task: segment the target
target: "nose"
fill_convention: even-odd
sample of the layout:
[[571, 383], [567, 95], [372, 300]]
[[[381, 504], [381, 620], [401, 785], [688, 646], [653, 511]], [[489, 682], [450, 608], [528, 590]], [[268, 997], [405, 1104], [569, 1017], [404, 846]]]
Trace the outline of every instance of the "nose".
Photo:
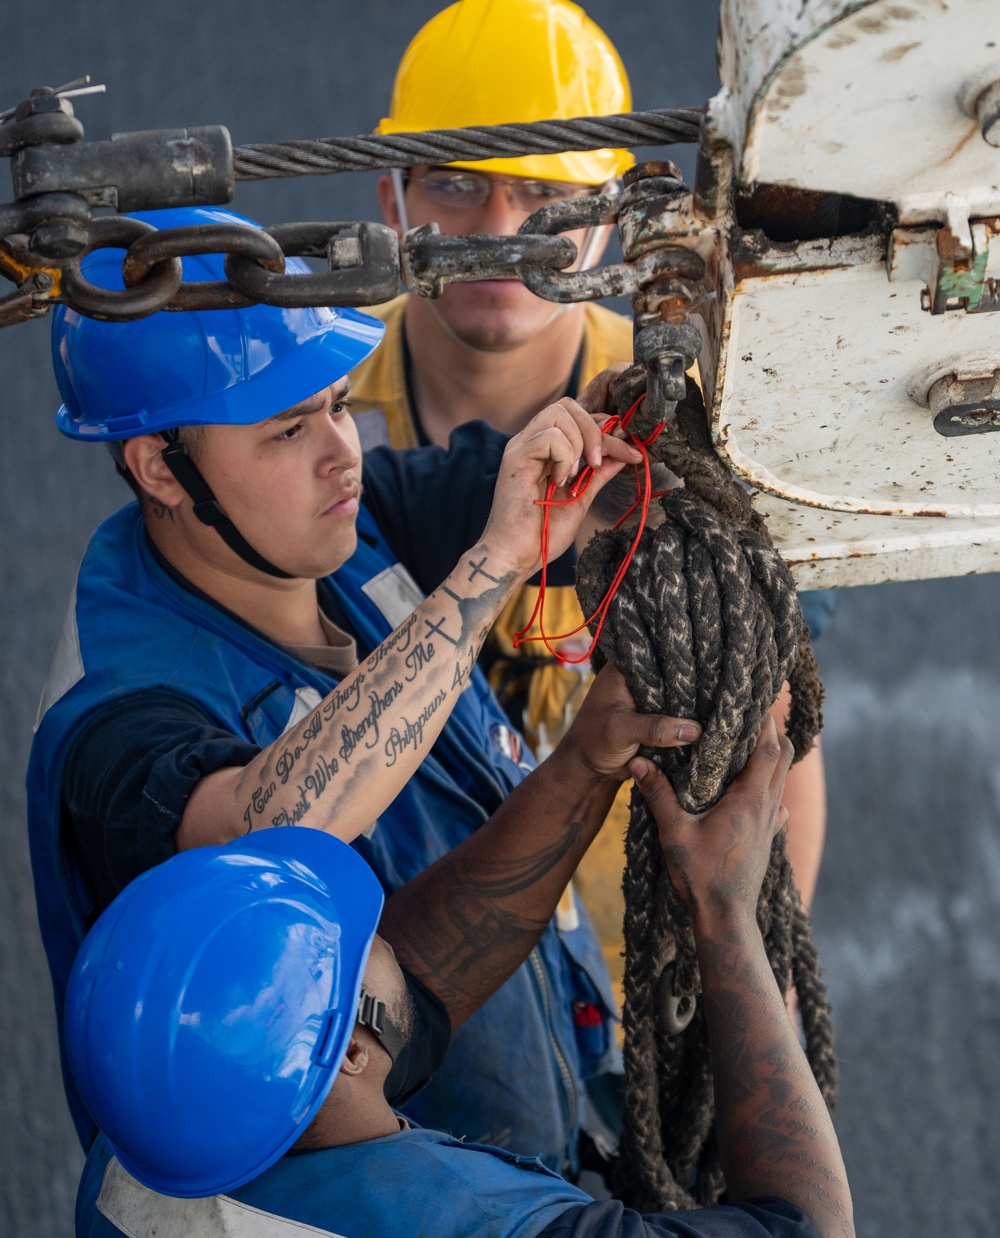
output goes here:
[[511, 186], [507, 182], [492, 182], [490, 196], [480, 209], [482, 224], [482, 230], [485, 234], [498, 236], [515, 234], [526, 217], [526, 213], [514, 204]]
[[339, 470], [345, 471], [355, 469], [360, 465], [362, 457], [358, 435], [352, 418], [349, 413], [335, 414], [329, 411], [318, 415], [322, 418], [322, 451], [320, 463], [321, 471], [325, 474]]

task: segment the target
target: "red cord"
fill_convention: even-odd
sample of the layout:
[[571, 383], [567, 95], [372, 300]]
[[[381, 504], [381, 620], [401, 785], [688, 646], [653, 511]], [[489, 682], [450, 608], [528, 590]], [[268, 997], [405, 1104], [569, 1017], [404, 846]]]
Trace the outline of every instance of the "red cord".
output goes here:
[[[651, 495], [650, 465], [647, 448], [654, 443], [664, 428], [661, 422], [644, 441], [629, 433], [629, 441], [642, 453], [644, 476], [640, 484], [639, 465], [635, 466], [637, 494], [636, 502], [614, 527], [619, 527], [641, 505], [641, 513], [636, 536], [605, 595], [595, 612], [578, 627], [559, 636], [548, 636], [544, 629], [544, 600], [547, 584], [547, 570], [550, 512], [554, 506], [566, 506], [578, 500], [588, 489], [595, 471], [591, 466], [584, 467], [569, 489], [569, 499], [554, 500], [555, 482], [548, 482], [545, 499], [535, 501], [545, 509], [540, 541], [542, 563], [540, 587], [534, 610], [524, 629], [514, 635], [513, 642], [515, 649], [522, 644], [540, 641], [551, 655], [564, 665], [582, 664], [589, 660], [597, 644], [611, 604], [631, 563], [646, 525], [650, 501], [663, 492]], [[590, 647], [580, 655], [564, 653], [553, 647], [549, 642], [566, 640], [587, 628], [596, 618], [597, 626]], [[601, 426], [603, 435], [621, 426], [626, 431], [643, 397], [641, 395], [622, 417], [611, 417]], [[537, 619], [540, 635], [527, 636]]]

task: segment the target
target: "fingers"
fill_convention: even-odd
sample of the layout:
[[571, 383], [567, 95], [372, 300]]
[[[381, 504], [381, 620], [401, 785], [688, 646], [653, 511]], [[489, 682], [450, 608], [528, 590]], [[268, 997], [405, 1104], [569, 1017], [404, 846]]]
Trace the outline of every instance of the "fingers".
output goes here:
[[793, 754], [789, 741], [779, 732], [773, 717], [769, 714], [766, 718], [756, 746], [741, 774], [734, 780], [733, 787], [761, 797], [770, 794], [774, 785], [782, 785]]
[[600, 467], [605, 454], [603, 439], [600, 428], [592, 415], [575, 400], [564, 396], [555, 406], [570, 416], [582, 439], [583, 447], [581, 458], [585, 463], [596, 469]]
[[679, 804], [673, 789], [666, 777], [650, 762], [642, 758], [636, 758], [629, 763], [629, 770], [636, 782], [646, 804], [661, 830], [665, 827], [688, 816]]
[[[572, 399], [565, 397], [538, 414], [512, 442], [528, 450], [534, 458], [551, 460], [550, 476], [557, 486], [562, 487], [586, 464], [598, 471], [608, 460], [633, 464], [641, 461], [641, 453], [623, 441], [602, 435], [599, 422]], [[602, 481], [617, 472], [616, 468], [602, 476]]]
[[703, 730], [697, 722], [663, 715], [651, 715], [623, 712], [617, 725], [622, 740], [631, 744], [662, 748], [685, 746], [699, 739]]
[[619, 374], [629, 367], [630, 362], [620, 362], [604, 370], [591, 380], [579, 394], [578, 399], [579, 404], [590, 413], [614, 413], [615, 409], [612, 397], [612, 384]]
[[611, 435], [603, 436], [602, 443], [603, 456], [605, 460], [610, 459], [630, 464], [640, 464], [643, 458], [641, 452], [626, 441]]

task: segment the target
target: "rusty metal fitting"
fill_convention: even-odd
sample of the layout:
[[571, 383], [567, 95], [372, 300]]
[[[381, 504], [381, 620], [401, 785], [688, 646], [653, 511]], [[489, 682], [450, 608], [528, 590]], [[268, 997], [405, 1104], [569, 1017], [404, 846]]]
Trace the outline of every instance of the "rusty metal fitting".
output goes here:
[[675, 273], [670, 277], [653, 280], [634, 299], [633, 307], [637, 320], [642, 319], [641, 325], [647, 325], [658, 320], [665, 322], [679, 323], [685, 321], [696, 307], [705, 301], [706, 295], [702, 290], [684, 281], [689, 279], [696, 285], [705, 276], [705, 260], [694, 250], [674, 247], [666, 251], [674, 255]]
[[[225, 204], [232, 200], [234, 185], [232, 146], [229, 132], [222, 125], [116, 134], [109, 141], [80, 143], [69, 145], [34, 144], [16, 154], [11, 162], [11, 177], [15, 198], [20, 199], [47, 192], [73, 191], [95, 206], [110, 206], [121, 212], [180, 206]], [[1, 143], [6, 125], [0, 129]]]
[[90, 207], [83, 199], [73, 193], [47, 193], [14, 205], [19, 217], [19, 227], [30, 236], [29, 247], [31, 252], [51, 260], [63, 260], [75, 257], [83, 252], [89, 243]]
[[58, 145], [72, 144], [81, 141], [84, 133], [83, 126], [75, 117], [71, 103], [48, 88], [39, 88], [17, 106], [0, 127], [0, 157], [10, 156], [28, 147], [53, 144]]
[[700, 355], [703, 343], [701, 332], [689, 321], [677, 322], [660, 322], [643, 327], [635, 337], [634, 352], [636, 360], [645, 365], [648, 373], [647, 390], [658, 420], [664, 420], [671, 414], [676, 403], [685, 397], [686, 387], [685, 373]]
[[678, 181], [683, 181], [683, 175], [677, 164], [670, 160], [649, 160], [634, 164], [631, 168], [626, 171], [623, 178], [624, 185], [628, 187], [641, 180], [657, 177], [667, 178]]
[[409, 290], [427, 298], [439, 297], [447, 283], [473, 281], [489, 278], [523, 278], [524, 270], [557, 271], [570, 265], [577, 256], [576, 245], [567, 237], [545, 234], [527, 235], [520, 233], [510, 236], [476, 235], [455, 236], [442, 234], [437, 223], [429, 223], [406, 232], [401, 246], [403, 280]]
[[76, 256], [83, 252], [89, 242], [89, 226], [73, 220], [57, 220], [41, 225], [35, 229], [30, 238], [30, 250], [45, 258], [53, 260], [65, 260]]
[[51, 309], [52, 301], [51, 297], [55, 284], [55, 279], [48, 271], [40, 270], [28, 276], [14, 292], [0, 298], [0, 328], [43, 316]]

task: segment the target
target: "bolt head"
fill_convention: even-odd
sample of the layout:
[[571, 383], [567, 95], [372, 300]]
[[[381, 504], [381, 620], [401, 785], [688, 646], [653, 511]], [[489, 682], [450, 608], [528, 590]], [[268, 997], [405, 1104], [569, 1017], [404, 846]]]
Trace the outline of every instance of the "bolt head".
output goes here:
[[76, 257], [85, 250], [89, 242], [89, 232], [86, 226], [74, 220], [45, 222], [35, 229], [30, 238], [29, 247], [33, 252], [50, 259], [66, 259]]
[[45, 113], [61, 113], [73, 117], [73, 111], [71, 103], [49, 91], [33, 91], [30, 97], [19, 104], [16, 109], [14, 115], [14, 120], [23, 120], [33, 116]]

